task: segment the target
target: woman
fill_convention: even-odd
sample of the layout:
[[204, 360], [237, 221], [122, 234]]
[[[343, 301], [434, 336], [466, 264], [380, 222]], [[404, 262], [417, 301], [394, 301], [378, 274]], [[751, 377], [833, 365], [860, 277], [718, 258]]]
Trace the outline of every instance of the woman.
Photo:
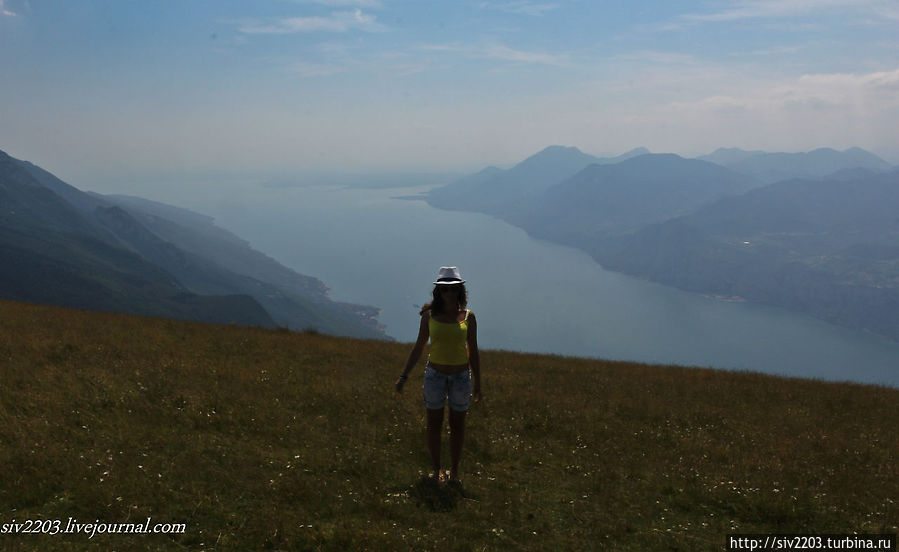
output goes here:
[[464, 439], [465, 417], [473, 395], [475, 403], [481, 400], [480, 362], [477, 341], [477, 325], [475, 315], [467, 308], [467, 293], [457, 267], [441, 267], [432, 294], [433, 301], [422, 308], [418, 338], [410, 354], [404, 370], [395, 383], [397, 391], [401, 392], [409, 374], [420, 358], [426, 343], [430, 340], [429, 356], [424, 378], [423, 393], [427, 414], [427, 444], [431, 456], [433, 469], [432, 477], [439, 480], [441, 475], [441, 435], [445, 404], [449, 398], [450, 451], [451, 465], [449, 480], [458, 483], [459, 473], [458, 468]]

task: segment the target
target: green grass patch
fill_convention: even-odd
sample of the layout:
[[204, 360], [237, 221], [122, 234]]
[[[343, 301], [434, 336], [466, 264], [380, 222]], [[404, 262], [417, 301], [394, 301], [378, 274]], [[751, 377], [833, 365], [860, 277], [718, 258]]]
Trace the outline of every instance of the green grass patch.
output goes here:
[[239, 328], [0, 302], [0, 522], [43, 520], [114, 523], [185, 523], [184, 534], [56, 534], [0, 534], [2, 550], [507, 550], [722, 550], [728, 533], [897, 533], [899, 485], [899, 389], [773, 377], [764, 375], [491, 351], [482, 351], [484, 400], [469, 413], [462, 488], [433, 485], [423, 478], [428, 468], [419, 366], [402, 396], [392, 388], [412, 345], [331, 337], [315, 333]]

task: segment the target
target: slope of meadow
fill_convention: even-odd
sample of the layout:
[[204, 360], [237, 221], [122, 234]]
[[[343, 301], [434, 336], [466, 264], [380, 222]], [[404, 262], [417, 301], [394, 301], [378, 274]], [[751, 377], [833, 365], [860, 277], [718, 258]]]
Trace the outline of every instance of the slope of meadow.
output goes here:
[[423, 477], [429, 463], [424, 444], [424, 413], [418, 390], [422, 372], [419, 366], [402, 397], [391, 387], [411, 346], [282, 331], [228, 327], [0, 302], [0, 523], [45, 520], [112, 523], [139, 522], [184, 523], [184, 534], [0, 534], [2, 550], [455, 550], [722, 550], [728, 533], [896, 533], [899, 516], [899, 389], [787, 379], [751, 374], [488, 351], [483, 352], [485, 399], [470, 411], [461, 490], [431, 485]]

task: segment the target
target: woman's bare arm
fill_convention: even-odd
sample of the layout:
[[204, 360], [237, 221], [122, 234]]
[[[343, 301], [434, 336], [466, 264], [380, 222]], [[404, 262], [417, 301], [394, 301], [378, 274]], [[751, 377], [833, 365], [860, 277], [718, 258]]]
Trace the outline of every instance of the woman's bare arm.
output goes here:
[[474, 314], [469, 312], [467, 338], [469, 353], [469, 361], [473, 378], [473, 385], [472, 394], [475, 402], [479, 402], [482, 396], [481, 387], [481, 369], [479, 352], [477, 338], [477, 322]]
[[395, 385], [397, 392], [402, 392], [403, 385], [410, 372], [418, 362], [429, 339], [429, 325], [428, 327], [429, 312], [427, 310], [422, 314], [418, 336], [416, 342], [413, 347], [401, 376], [396, 381]]

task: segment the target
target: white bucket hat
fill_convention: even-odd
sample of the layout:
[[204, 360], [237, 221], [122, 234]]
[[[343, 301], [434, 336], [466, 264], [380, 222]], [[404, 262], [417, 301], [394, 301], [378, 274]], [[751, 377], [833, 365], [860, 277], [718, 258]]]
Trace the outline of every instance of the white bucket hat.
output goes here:
[[437, 281], [433, 282], [434, 284], [441, 285], [463, 284], [466, 281], [462, 279], [458, 268], [454, 266], [452, 267], [442, 267], [439, 269]]

